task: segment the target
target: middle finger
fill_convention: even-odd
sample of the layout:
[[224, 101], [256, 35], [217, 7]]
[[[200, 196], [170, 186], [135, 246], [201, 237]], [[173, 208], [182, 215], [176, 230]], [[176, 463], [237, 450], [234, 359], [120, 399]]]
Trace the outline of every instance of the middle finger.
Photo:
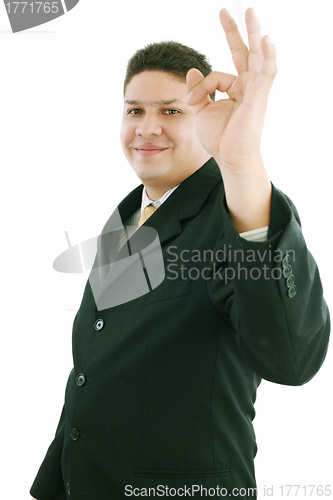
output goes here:
[[227, 10], [228, 9], [223, 8], [219, 13], [220, 21], [225, 32], [226, 38], [231, 51], [232, 58], [236, 69], [238, 74], [248, 70], [248, 50], [240, 34], [236, 23]]

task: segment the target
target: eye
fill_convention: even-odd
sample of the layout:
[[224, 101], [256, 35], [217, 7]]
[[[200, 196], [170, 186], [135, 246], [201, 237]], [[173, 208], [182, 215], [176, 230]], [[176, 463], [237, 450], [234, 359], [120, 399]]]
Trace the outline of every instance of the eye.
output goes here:
[[167, 114], [176, 114], [180, 113], [180, 111], [175, 109], [168, 109], [163, 111]]
[[142, 110], [138, 109], [129, 109], [126, 114], [128, 115], [129, 114], [136, 115], [142, 112]]

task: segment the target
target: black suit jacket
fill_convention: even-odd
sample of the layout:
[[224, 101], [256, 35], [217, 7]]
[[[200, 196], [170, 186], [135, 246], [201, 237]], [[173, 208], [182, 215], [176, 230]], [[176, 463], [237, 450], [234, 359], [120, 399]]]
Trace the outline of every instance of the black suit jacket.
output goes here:
[[[268, 242], [249, 242], [239, 236], [229, 217], [219, 168], [213, 158], [184, 181], [149, 219], [146, 224], [158, 232], [164, 257], [165, 277], [162, 283], [149, 293], [123, 304], [98, 310], [88, 281], [73, 326], [73, 351], [74, 367], [68, 379], [64, 406], [57, 431], [31, 489], [31, 494], [39, 500], [58, 500], [69, 499], [116, 500], [144, 492], [143, 488], [155, 488], [155, 492], [166, 493], [166, 487], [177, 489], [176, 498], [193, 494], [204, 497], [204, 491], [196, 488], [215, 488], [216, 498], [221, 498], [217, 489], [256, 488], [253, 459], [257, 449], [252, 423], [257, 388], [262, 378], [279, 384], [300, 385], [310, 380], [320, 368], [326, 355], [329, 333], [329, 316], [316, 263], [305, 244], [297, 211], [291, 201], [273, 186]], [[141, 204], [142, 184], [128, 195], [118, 207], [124, 222]], [[105, 324], [100, 331], [93, 327], [100, 318]], [[251, 494], [242, 498], [257, 498]]]

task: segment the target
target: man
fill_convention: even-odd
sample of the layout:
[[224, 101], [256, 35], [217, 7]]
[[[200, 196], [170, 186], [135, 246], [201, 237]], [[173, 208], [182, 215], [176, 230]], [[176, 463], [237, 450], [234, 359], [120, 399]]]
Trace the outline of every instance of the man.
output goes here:
[[[222, 8], [220, 16], [238, 75], [213, 72], [203, 56], [185, 46], [171, 42], [151, 45], [137, 52], [129, 62], [124, 88], [124, 110], [121, 139], [125, 155], [143, 184], [127, 196], [117, 208], [130, 239], [115, 237], [111, 229], [116, 216], [112, 215], [101, 234], [93, 271], [103, 268], [110, 272], [100, 274], [104, 300], [97, 300], [92, 282], [88, 281], [73, 327], [73, 350], [74, 366], [67, 384], [65, 402], [57, 432], [31, 489], [31, 494], [39, 500], [54, 500], [89, 497], [95, 500], [123, 499], [132, 496], [196, 496], [257, 498], [253, 460], [256, 453], [256, 443], [252, 425], [256, 390], [262, 378], [279, 384], [298, 385], [306, 383], [317, 373], [326, 355], [330, 324], [317, 266], [305, 244], [297, 212], [291, 201], [270, 183], [259, 151], [268, 95], [276, 73], [276, 50], [267, 36], [261, 37], [259, 23], [252, 8], [245, 11], [250, 50], [244, 45], [234, 21], [226, 10]], [[124, 279], [108, 280], [114, 265], [121, 262], [136, 245], [145, 228], [154, 229], [158, 235], [163, 255], [165, 276], [160, 285], [148, 287], [150, 291], [112, 307], [108, 301], [116, 298]], [[147, 279], [155, 277], [142, 250], [140, 257]], [[228, 93], [228, 100], [213, 101], [215, 89]]]

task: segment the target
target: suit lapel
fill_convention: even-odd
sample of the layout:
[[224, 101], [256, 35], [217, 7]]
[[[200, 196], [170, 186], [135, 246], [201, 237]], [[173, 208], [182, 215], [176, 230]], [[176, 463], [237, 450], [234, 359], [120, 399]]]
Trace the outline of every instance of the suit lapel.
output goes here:
[[[92, 269], [89, 279], [92, 286], [96, 304], [100, 299], [101, 295], [119, 279], [119, 268], [127, 272], [129, 266], [136, 266], [137, 262], [133, 254], [143, 246], [141, 242], [150, 238], [149, 232], [144, 228], [150, 228], [156, 232], [161, 246], [168, 240], [182, 233], [182, 220], [194, 217], [198, 214], [203, 204], [213, 188], [221, 181], [220, 169], [212, 157], [207, 163], [185, 180], [179, 186], [152, 215], [131, 237], [124, 245], [116, 256], [115, 264], [110, 267], [109, 260], [110, 249], [114, 241], [118, 239], [113, 239], [119, 229], [122, 229], [126, 221], [141, 205], [143, 184], [139, 186], [134, 190], [122, 201], [106, 223], [100, 235], [96, 259], [96, 269]], [[128, 266], [123, 264], [128, 261]]]
[[[181, 220], [195, 217], [199, 213], [202, 206], [212, 190], [221, 180], [221, 174], [219, 168], [213, 157], [199, 169], [181, 183], [180, 185], [153, 214], [142, 227], [148, 226], [154, 228], [158, 233], [161, 245], [169, 239], [174, 237], [182, 232]], [[137, 233], [133, 236], [134, 239]]]

